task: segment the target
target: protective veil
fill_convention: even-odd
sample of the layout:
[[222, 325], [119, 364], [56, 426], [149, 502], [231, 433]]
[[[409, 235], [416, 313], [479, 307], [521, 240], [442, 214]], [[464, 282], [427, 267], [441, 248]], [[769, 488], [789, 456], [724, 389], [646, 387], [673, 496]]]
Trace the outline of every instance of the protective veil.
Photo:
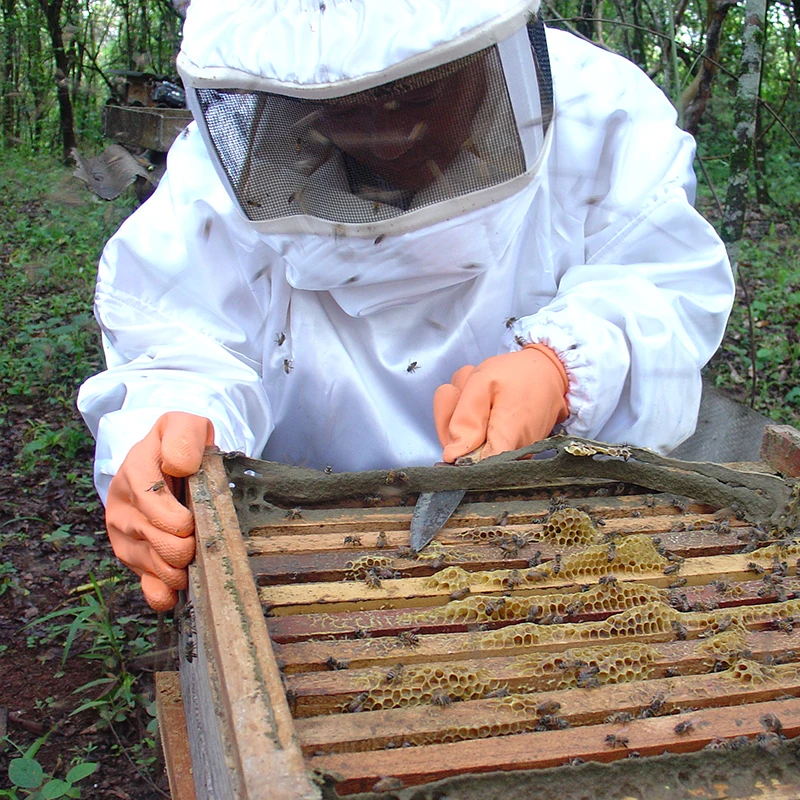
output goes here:
[[83, 385], [78, 405], [97, 438], [96, 479], [101, 495], [127, 451], [165, 410], [184, 410], [212, 419], [220, 447], [288, 463], [345, 470], [434, 463], [441, 455], [430, 408], [434, 390], [461, 366], [538, 341], [557, 352], [569, 375], [570, 433], [670, 450], [693, 431], [699, 401], [701, 368], [719, 344], [732, 301], [733, 283], [723, 244], [693, 208], [692, 139], [674, 126], [675, 112], [657, 88], [631, 63], [566, 34], [525, 25], [535, 3], [416, 0], [401, 3], [192, 0], [179, 65], [197, 121], [175, 142], [158, 192], [112, 237], [103, 254], [95, 299], [109, 368]]

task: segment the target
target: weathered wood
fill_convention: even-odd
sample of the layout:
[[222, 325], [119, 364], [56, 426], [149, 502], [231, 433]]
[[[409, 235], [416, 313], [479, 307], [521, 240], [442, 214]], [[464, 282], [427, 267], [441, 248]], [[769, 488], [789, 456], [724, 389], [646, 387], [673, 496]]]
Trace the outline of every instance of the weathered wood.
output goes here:
[[664, 604], [654, 603], [620, 612], [598, 622], [553, 624], [519, 623], [495, 630], [418, 636], [412, 647], [401, 637], [377, 637], [355, 640], [313, 641], [276, 645], [277, 655], [285, 674], [325, 669], [329, 658], [348, 663], [352, 667], [388, 665], [398, 660], [414, 663], [466, 660], [518, 653], [551, 652], [602, 642], [636, 641], [650, 644], [674, 640], [679, 637], [696, 638], [708, 630], [710, 620], [730, 620], [750, 630], [762, 630], [774, 625], [776, 619], [794, 620], [795, 615], [800, 616], [800, 600], [708, 612], [681, 613]]
[[[374, 534], [382, 529], [388, 535], [401, 536], [405, 530], [406, 540], [397, 540], [396, 545], [408, 544], [407, 536], [413, 511], [413, 501], [404, 506], [371, 508], [342, 508], [331, 505], [313, 508], [277, 509], [268, 516], [269, 524], [252, 527], [247, 536], [247, 554], [254, 555], [281, 552], [302, 552], [315, 546], [301, 537], [314, 534], [339, 533], [341, 537], [366, 532]], [[552, 510], [551, 500], [503, 498], [503, 492], [491, 492], [482, 502], [475, 493], [468, 493], [443, 528], [443, 533], [450, 533], [450, 528], [465, 528], [496, 525], [500, 516], [507, 525], [536, 525], [545, 522]], [[641, 514], [640, 523], [654, 516], [676, 516], [682, 513], [676, 506], [677, 495], [628, 495], [616, 497], [570, 497], [569, 505], [599, 518], [627, 521], [628, 526], [636, 526], [636, 520], [630, 516], [633, 510]], [[690, 512], [700, 515], [713, 512], [714, 507], [684, 499]], [[281, 537], [293, 537], [287, 541]]]
[[[436, 585], [429, 578], [383, 579], [379, 585], [369, 585], [363, 581], [348, 581], [336, 584], [324, 583], [306, 583], [298, 586], [288, 585], [262, 587], [259, 591], [260, 600], [272, 615], [363, 609], [434, 605], [438, 604], [454, 590]], [[682, 564], [678, 573], [666, 574], [662, 571], [647, 571], [628, 576], [641, 583], [664, 588], [675, 582], [676, 577], [684, 578], [689, 585], [705, 585], [718, 580], [747, 580], [757, 574], [750, 565], [759, 561], [761, 554], [755, 552], [748, 554], [733, 554], [689, 559]], [[514, 589], [513, 595], [526, 596], [542, 592], [563, 591], [576, 586], [575, 581], [553, 577], [534, 577], [535, 570], [520, 571], [521, 581]], [[511, 569], [493, 571], [497, 584], [496, 588], [486, 587], [481, 582], [481, 572], [464, 572], [463, 582], [482, 594], [504, 594], [509, 588], [501, 583], [510, 578]], [[610, 562], [603, 574], [623, 579], [627, 575], [616, 565]], [[604, 575], [587, 575], [579, 581], [584, 585], [597, 584]], [[797, 574], [793, 564], [788, 570], [788, 574]]]
[[[707, 709], [682, 715], [638, 720], [625, 725], [605, 724], [582, 728], [519, 734], [511, 736], [388, 750], [315, 756], [308, 759], [309, 766], [321, 774], [333, 776], [337, 791], [343, 794], [369, 790], [389, 775], [408, 787], [458, 774], [549, 767], [568, 763], [572, 759], [608, 761], [624, 758], [633, 750], [643, 756], [660, 754], [664, 751], [683, 753], [699, 750], [717, 740], [730, 740], [742, 737], [754, 738], [766, 732], [761, 718], [772, 713], [782, 721], [785, 735], [791, 738], [800, 734], [800, 700], [793, 699], [727, 708]], [[677, 722], [691, 722], [693, 727], [683, 735], [674, 732]], [[625, 738], [624, 744], [606, 740], [609, 736]]]
[[314, 470], [236, 457], [235, 492], [241, 497], [240, 512], [248, 519], [247, 530], [260, 523], [248, 511], [249, 507], [262, 505], [268, 517], [278, 510], [270, 502], [323, 503], [346, 497], [360, 498], [363, 503], [365, 497], [402, 496], [420, 492], [453, 489], [482, 490], [554, 486], [559, 481], [597, 479], [630, 483], [660, 492], [666, 491], [717, 507], [736, 506], [754, 522], [764, 522], [778, 515], [789, 500], [790, 490], [782, 479], [770, 474], [729, 469], [717, 464], [684, 462], [664, 457], [646, 449], [613, 446], [569, 436], [555, 436], [519, 450], [493, 456], [473, 465], [451, 469], [412, 467], [403, 470], [402, 486], [397, 487], [388, 471], [372, 471], [331, 475]]
[[[209, 637], [205, 650], [220, 674], [221, 697], [230, 726], [231, 748], [235, 756], [241, 788], [237, 797], [243, 800], [317, 798], [319, 791], [308, 779], [303, 759], [296, 742], [293, 725], [252, 578], [229, 492], [227, 476], [218, 458], [206, 457], [200, 472], [191, 479], [191, 495], [198, 539], [196, 569], [201, 590], [206, 598], [214, 598], [205, 608]], [[270, 776], [268, 784], [264, 779], [265, 774]]]
[[[580, 548], [555, 547], [542, 535], [542, 525], [507, 525], [491, 527], [495, 534], [493, 541], [484, 543], [470, 539], [470, 531], [484, 526], [448, 528], [437, 534], [435, 547], [423, 552], [423, 558], [408, 553], [409, 531], [375, 530], [358, 534], [307, 534], [299, 544], [293, 537], [280, 537], [264, 542], [264, 549], [256, 543], [249, 548], [251, 568], [259, 585], [313, 581], [333, 582], [345, 579], [354, 559], [365, 554], [395, 560], [394, 567], [408, 577], [431, 574], [432, 553], [445, 555], [447, 564], [457, 564], [466, 568], [492, 569], [527, 566], [531, 556], [538, 550], [544, 561], [551, 559], [556, 552], [566, 555]], [[739, 534], [753, 530], [742, 523], [730, 527], [731, 532], [712, 534], [710, 529], [714, 522], [710, 515], [684, 517], [682, 527], [698, 529], [678, 535], [670, 531], [675, 525], [675, 517], [652, 517], [645, 520], [608, 520], [598, 530], [597, 543], [614, 536], [650, 534], [660, 537], [660, 547], [683, 557], [732, 553], [742, 549]], [[500, 545], [509, 543], [513, 536], [528, 538], [528, 543], [514, 550], [504, 550]]]
[[182, 700], [179, 676], [177, 672], [155, 672], [155, 695], [158, 726], [170, 789], [171, 800], [196, 800], [191, 756], [188, 743], [188, 734], [184, 709]]
[[[320, 769], [338, 791], [369, 790], [381, 777], [396, 776], [409, 786], [467, 773], [537, 768], [578, 758], [603, 761], [626, 755], [625, 746], [607, 744], [603, 730], [641, 736], [641, 754], [701, 747], [707, 721], [749, 735], [768, 732], [758, 722], [778, 697], [800, 695], [800, 604], [799, 547], [782, 526], [756, 526], [741, 519], [792, 514], [791, 484], [746, 465], [734, 471], [711, 464], [693, 467], [648, 453], [561, 437], [539, 461], [513, 461], [538, 455], [537, 446], [497, 458], [502, 470], [414, 468], [401, 476], [380, 472], [339, 476], [237, 459], [235, 474], [225, 474], [220, 457], [207, 454], [208, 465], [190, 487], [197, 519], [198, 561], [189, 572], [196, 624], [185, 624], [181, 668], [195, 768], [212, 772], [197, 800], [320, 796], [306, 770]], [[414, 559], [406, 550], [412, 505], [418, 491], [455, 487], [434, 485], [441, 480], [468, 484], [468, 497], [428, 549]], [[553, 510], [566, 505], [603, 518], [592, 546], [569, 546], [552, 541], [538, 541]], [[662, 729], [641, 718], [620, 729], [604, 721], [617, 711], [643, 717], [658, 696], [658, 714], [696, 708], [694, 728], [678, 734], [673, 727], [690, 715], [673, 716]], [[547, 701], [560, 702], [556, 722], [539, 709]], [[246, 523], [235, 517], [232, 494], [246, 513]], [[295, 508], [299, 491], [317, 506]]]
[[800, 477], [800, 431], [788, 425], [774, 425], [766, 427], [760, 452], [761, 458], [784, 474], [794, 477]]
[[[282, 644], [305, 641], [312, 638], [320, 640], [364, 638], [372, 636], [394, 635], [413, 628], [420, 634], [467, 631], [474, 628], [478, 620], [477, 614], [464, 616], [463, 622], [445, 612], [452, 600], [448, 602], [414, 611], [413, 619], [409, 617], [408, 609], [378, 609], [367, 612], [362, 611], [295, 615], [269, 618], [267, 622], [270, 635], [275, 643]], [[710, 608], [730, 608], [778, 601], [778, 584], [757, 580], [717, 586], [687, 586], [679, 590], [666, 590], [647, 587], [663, 600], [676, 603], [680, 595], [681, 607], [685, 598], [686, 610], [696, 610], [694, 606]], [[541, 600], [549, 604], [561, 602], [562, 606], [552, 613], [565, 614], [568, 606], [572, 603], [591, 596], [597, 587], [591, 587], [587, 592], [554, 593], [540, 596]], [[625, 607], [621, 604], [607, 606], [606, 610], [588, 611], [582, 609], [568, 618], [573, 622], [598, 621]], [[800, 597], [800, 578], [785, 578], [780, 585], [781, 593], [789, 597]], [[521, 619], [503, 616], [502, 609], [496, 619], [483, 623], [490, 628], [501, 627]], [[632, 588], [640, 585], [632, 582], [626, 585]]]
[[605, 686], [595, 689], [572, 689], [458, 702], [446, 707], [426, 705], [348, 714], [338, 714], [297, 719], [295, 725], [305, 755], [340, 752], [355, 752], [413, 745], [423, 745], [511, 734], [562, 726], [575, 727], [605, 723], [612, 717], [621, 720], [624, 714], [631, 722], [636, 718], [677, 714], [683, 710], [759, 703], [783, 697], [800, 695], [800, 663], [773, 667], [770, 678], [756, 684], [738, 682], [728, 673], [687, 675], [677, 678], [658, 679]]
[[[302, 672], [289, 675], [286, 682], [287, 690], [292, 698], [293, 710], [296, 718], [338, 713], [350, 707], [363, 691], [388, 688], [387, 675], [397, 671], [397, 663], [410, 670], [420, 665], [449, 667], [454, 662], [446, 660], [417, 660], [412, 652], [398, 652], [393, 658], [371, 668], [353, 668], [324, 672]], [[505, 688], [513, 692], [545, 692], [554, 690], [562, 684], [565, 676], [574, 678], [576, 670], [563, 672], [559, 670], [537, 674], [521, 667], [520, 655], [478, 657], [458, 662], [459, 671], [485, 676], [487, 693]], [[714, 668], [714, 659], [703, 639], [690, 641], [648, 642], [653, 658], [648, 674], [653, 678], [665, 678], [673, 670], [682, 676], [707, 673]], [[786, 658], [795, 663], [800, 657], [800, 635], [757, 630], [746, 635], [743, 649], [749, 650], [753, 658], [770, 661]], [[575, 650], [586, 651], [586, 643], [572, 643], [572, 647], [542, 652], [567, 654]], [[649, 690], [650, 680], [637, 684], [646, 694]], [[641, 638], [634, 641], [641, 645]]]

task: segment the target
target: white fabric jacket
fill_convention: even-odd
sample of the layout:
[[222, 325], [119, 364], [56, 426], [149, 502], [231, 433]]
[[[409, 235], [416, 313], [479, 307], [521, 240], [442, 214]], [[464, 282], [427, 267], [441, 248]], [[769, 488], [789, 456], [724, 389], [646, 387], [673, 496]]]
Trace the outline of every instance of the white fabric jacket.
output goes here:
[[131, 216], [105, 247], [99, 270], [95, 309], [102, 331], [108, 369], [83, 384], [78, 406], [97, 440], [96, 481], [101, 498], [130, 447], [145, 435], [162, 412], [181, 409], [212, 420], [218, 446], [277, 461], [338, 471], [432, 464], [442, 456], [432, 417], [432, 394], [458, 368], [519, 347], [521, 342], [543, 342], [555, 350], [568, 370], [570, 415], [565, 427], [572, 434], [669, 451], [694, 431], [701, 391], [700, 370], [719, 345], [733, 300], [734, 284], [722, 242], [692, 206], [694, 140], [675, 126], [675, 111], [657, 87], [633, 64], [560, 31], [548, 31], [556, 110], [549, 149], [533, 182], [508, 198], [424, 229], [375, 241], [319, 235], [258, 233], [238, 212], [220, 180], [194, 123], [172, 145], [166, 174], [153, 197]]

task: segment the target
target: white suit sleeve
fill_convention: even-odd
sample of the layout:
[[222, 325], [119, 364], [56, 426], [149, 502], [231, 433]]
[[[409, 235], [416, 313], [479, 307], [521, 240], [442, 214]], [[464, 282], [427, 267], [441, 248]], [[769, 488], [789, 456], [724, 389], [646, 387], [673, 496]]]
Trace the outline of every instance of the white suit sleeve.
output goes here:
[[240, 221], [208, 161], [199, 134], [192, 128], [170, 151], [167, 174], [151, 199], [127, 220], [107, 244], [100, 263], [94, 309], [102, 331], [107, 370], [87, 380], [79, 392], [79, 408], [96, 439], [95, 482], [104, 502], [109, 484], [132, 445], [144, 438], [160, 414], [177, 409], [210, 418], [215, 428], [215, 443], [221, 448], [259, 456], [272, 429], [272, 418], [260, 375], [266, 291], [256, 297], [252, 288], [267, 271], [264, 253], [245, 224]]
[[[515, 337], [550, 345], [564, 362], [570, 379], [568, 432], [612, 442], [628, 442], [668, 452], [694, 432], [701, 393], [700, 370], [719, 346], [733, 300], [734, 284], [724, 245], [711, 227], [694, 209], [693, 139], [675, 126], [675, 111], [663, 95], [633, 64], [574, 41], [592, 69], [577, 69], [583, 80], [578, 87], [573, 74], [573, 96], [561, 97], [557, 109], [551, 184], [555, 202], [583, 209], [584, 263], [555, 264], [558, 286], [556, 297], [538, 312], [518, 321], [504, 344], [513, 350]], [[577, 160], [559, 159], [559, 153], [582, 154]]]

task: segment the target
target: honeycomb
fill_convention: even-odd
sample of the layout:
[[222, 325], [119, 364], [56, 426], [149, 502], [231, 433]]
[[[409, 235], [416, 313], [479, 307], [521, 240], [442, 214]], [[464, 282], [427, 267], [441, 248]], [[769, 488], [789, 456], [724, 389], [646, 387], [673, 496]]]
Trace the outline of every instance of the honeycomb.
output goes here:
[[429, 588], [446, 590], [451, 592], [471, 585], [471, 580], [474, 576], [487, 575], [491, 575], [491, 573], [469, 573], [461, 567], [452, 566], [440, 570], [423, 581], [423, 585]]
[[448, 567], [426, 578], [423, 583], [424, 587], [451, 592], [467, 587], [481, 591], [505, 591], [515, 588], [535, 585], [542, 579], [542, 574], [536, 571], [511, 569], [468, 572], [459, 567]]
[[788, 542], [785, 544], [774, 544], [759, 548], [750, 554], [751, 559], [759, 561], [777, 559], [784, 559], [790, 556], [796, 556], [800, 555], [800, 542]]
[[[648, 645], [634, 642], [617, 645], [604, 645], [570, 649], [557, 654], [547, 653], [529, 655], [516, 660], [515, 665], [522, 675], [537, 679], [539, 691], [542, 679], [549, 679], [547, 690], [566, 689], [580, 687], [588, 688], [600, 684], [614, 684], [648, 679], [660, 656], [659, 651]], [[536, 696], [515, 695], [504, 699], [513, 710], [527, 713], [537, 706]]]
[[542, 526], [541, 535], [542, 540], [549, 541], [559, 546], [566, 547], [573, 547], [579, 545], [591, 544], [597, 540], [598, 534], [589, 515], [577, 509], [569, 507], [553, 512], [549, 517], [547, 522]]
[[671, 563], [658, 552], [650, 536], [638, 534], [626, 537], [616, 545], [608, 544], [591, 545], [581, 552], [565, 556], [557, 567], [552, 561], [541, 566], [540, 571], [548, 577], [557, 575], [561, 579], [576, 580], [588, 577], [598, 578], [610, 574], [639, 575], [645, 573], [660, 572]]
[[399, 623], [406, 624], [478, 623], [492, 621], [510, 621], [526, 619], [530, 616], [538, 618], [554, 615], [565, 616], [576, 613], [614, 612], [651, 602], [666, 602], [668, 591], [644, 584], [615, 582], [607, 585], [597, 584], [590, 587], [586, 592], [556, 593], [521, 597], [517, 596], [506, 596], [502, 605], [498, 606], [496, 596], [473, 595], [462, 600], [454, 600], [442, 606], [409, 611], [399, 616]]
[[346, 562], [345, 566], [346, 572], [346, 580], [364, 580], [369, 571], [382, 568], [391, 569], [394, 563], [394, 559], [384, 556], [377, 556], [368, 554], [359, 557], [351, 561]]
[[777, 675], [775, 668], [770, 666], [765, 665], [750, 659], [742, 658], [735, 663], [727, 673], [727, 677], [741, 684], [750, 685], [759, 685], [776, 679]]
[[693, 612], [682, 615], [682, 621], [693, 628], [704, 629], [719, 627], [723, 619], [729, 618], [732, 625], [744, 627], [760, 623], [773, 623], [777, 620], [791, 620], [800, 614], [800, 601], [793, 600], [780, 603], [774, 603], [750, 606], [743, 606], [715, 612]]
[[418, 561], [425, 562], [434, 562], [438, 561], [443, 564], [451, 563], [455, 561], [473, 561], [485, 559], [485, 554], [472, 552], [442, 545], [441, 543], [434, 540], [421, 551], [412, 556]]
[[463, 538], [472, 541], [484, 543], [491, 542], [505, 538], [507, 531], [504, 527], [490, 526], [480, 526], [462, 531], [456, 534], [459, 538]]
[[516, 648], [558, 642], [599, 640], [646, 635], [660, 635], [671, 634], [670, 639], [676, 635], [674, 623], [679, 623], [684, 616], [665, 603], [651, 602], [613, 615], [601, 622], [575, 624], [569, 623], [549, 625], [540, 625], [533, 623], [522, 623], [497, 630], [480, 633], [482, 647], [495, 649]]
[[697, 654], [702, 657], [702, 665], [711, 672], [719, 663], [726, 664], [733, 663], [747, 647], [746, 634], [746, 628], [740, 625], [736, 625], [723, 632], [717, 633], [697, 646]]
[[372, 670], [365, 678], [365, 690], [360, 709], [366, 711], [432, 704], [437, 697], [445, 697], [452, 701], [479, 699], [496, 687], [488, 671], [463, 665], [436, 664], [407, 666], [394, 674], [381, 670]]

